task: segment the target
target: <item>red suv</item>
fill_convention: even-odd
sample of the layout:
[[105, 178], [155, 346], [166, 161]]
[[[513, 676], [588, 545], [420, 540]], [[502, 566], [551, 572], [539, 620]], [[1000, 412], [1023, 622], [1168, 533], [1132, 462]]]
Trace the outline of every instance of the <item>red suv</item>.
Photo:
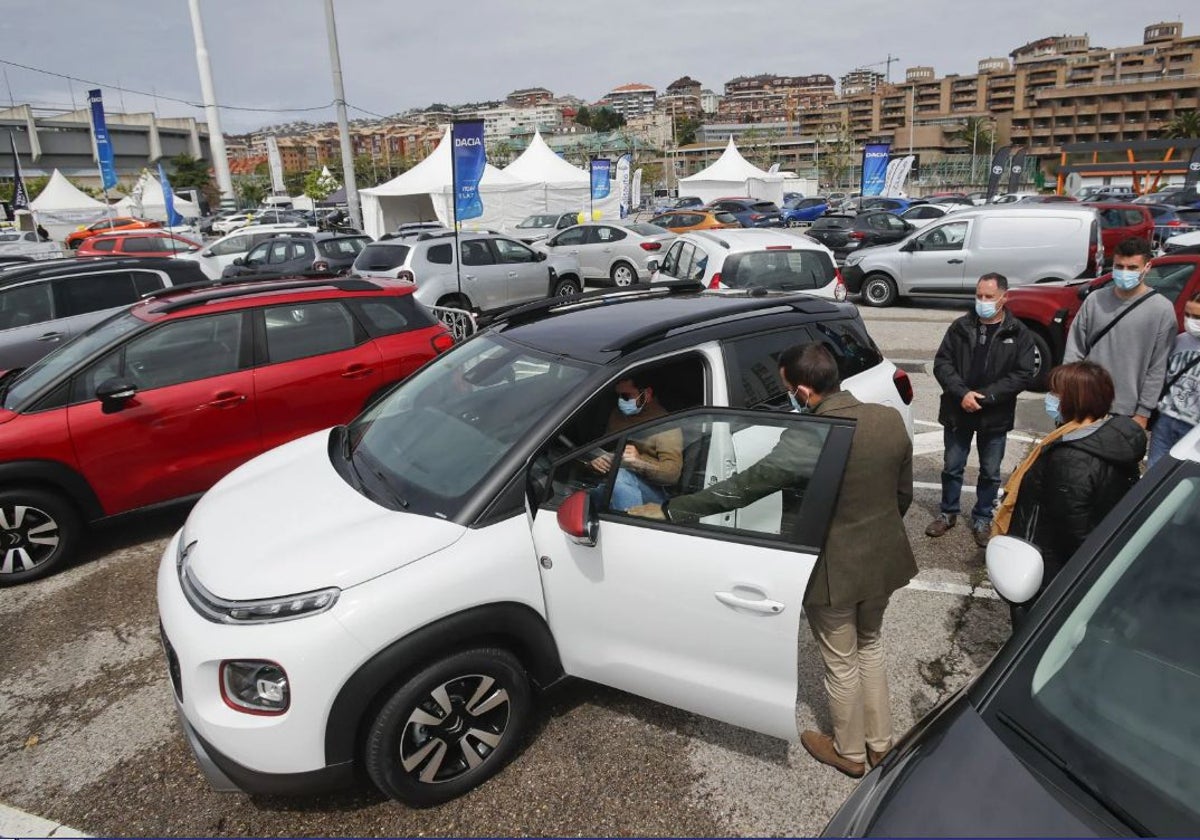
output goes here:
[[[1033, 331], [1037, 352], [1037, 387], [1044, 388], [1044, 378], [1051, 368], [1061, 362], [1070, 325], [1087, 295], [1111, 283], [1111, 273], [1098, 278], [1038, 284], [1009, 288], [1007, 309]], [[1146, 283], [1173, 302], [1181, 330], [1184, 304], [1200, 289], [1200, 253], [1170, 255], [1154, 258], [1146, 277]]]
[[398, 281], [353, 279], [287, 280], [164, 291], [103, 322], [23, 371], [12, 370], [0, 377], [0, 587], [27, 581], [49, 573], [78, 551], [84, 524], [147, 507], [196, 497], [237, 466], [264, 451], [307, 434], [349, 421], [383, 392], [454, 343], [445, 328], [413, 298], [413, 285]]
[[107, 234], [90, 237], [79, 244], [76, 257], [108, 257], [112, 256], [135, 257], [170, 257], [176, 254], [196, 252], [202, 246], [196, 241], [164, 231], [152, 231], [148, 230], [144, 232]]
[[1100, 220], [1106, 267], [1111, 265], [1118, 243], [1130, 238], [1153, 240], [1155, 224], [1153, 216], [1145, 205], [1113, 202], [1089, 202], [1086, 206], [1094, 208]]

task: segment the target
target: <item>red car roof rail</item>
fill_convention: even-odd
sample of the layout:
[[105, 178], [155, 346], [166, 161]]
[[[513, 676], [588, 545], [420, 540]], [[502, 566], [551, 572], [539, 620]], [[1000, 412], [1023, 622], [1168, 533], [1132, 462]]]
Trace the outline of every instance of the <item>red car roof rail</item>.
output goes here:
[[380, 291], [383, 287], [373, 282], [360, 278], [298, 280], [272, 284], [266, 279], [261, 279], [261, 285], [255, 284], [255, 277], [245, 278], [228, 278], [224, 286], [230, 286], [230, 281], [237, 282], [238, 288], [221, 288], [220, 280], [210, 284], [190, 284], [173, 288], [186, 292], [198, 286], [214, 289], [208, 292], [198, 292], [178, 300], [169, 300], [151, 310], [157, 314], [168, 314], [208, 303], [268, 292], [287, 291], [322, 288], [332, 288], [344, 291]]

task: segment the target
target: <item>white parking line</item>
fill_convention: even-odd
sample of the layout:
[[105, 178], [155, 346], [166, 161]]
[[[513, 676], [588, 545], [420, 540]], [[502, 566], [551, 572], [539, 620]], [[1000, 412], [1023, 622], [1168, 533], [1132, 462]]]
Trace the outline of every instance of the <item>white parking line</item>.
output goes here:
[[60, 838], [65, 837], [82, 838], [90, 836], [70, 827], [0, 804], [0, 837], [11, 838], [38, 837], [51, 837]]
[[970, 585], [938, 581], [929, 581], [915, 578], [906, 585], [905, 589], [956, 595], [998, 600], [1000, 596], [987, 583], [973, 588]]

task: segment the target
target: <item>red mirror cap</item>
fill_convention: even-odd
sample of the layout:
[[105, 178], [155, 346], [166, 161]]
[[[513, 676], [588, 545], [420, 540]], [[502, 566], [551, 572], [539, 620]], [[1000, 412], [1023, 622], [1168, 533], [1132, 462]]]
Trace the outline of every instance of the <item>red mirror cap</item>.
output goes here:
[[588, 520], [590, 516], [590, 499], [587, 492], [581, 490], [575, 492], [562, 503], [557, 512], [557, 521], [560, 528], [563, 532], [574, 538], [579, 539], [587, 538], [589, 534]]

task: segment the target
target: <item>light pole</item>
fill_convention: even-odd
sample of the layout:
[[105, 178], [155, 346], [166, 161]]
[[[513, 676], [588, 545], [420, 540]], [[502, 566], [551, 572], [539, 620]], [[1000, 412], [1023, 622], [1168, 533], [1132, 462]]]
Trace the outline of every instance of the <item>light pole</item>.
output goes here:
[[199, 0], [189, 0], [189, 6], [204, 108], [209, 130], [209, 145], [219, 191], [223, 202], [234, 200], [233, 187], [214, 89], [210, 64], [199, 7]]
[[[343, 167], [343, 183], [346, 190], [347, 203], [352, 225], [359, 230], [363, 229], [363, 223], [355, 177], [353, 158], [348, 122], [333, 4], [333, 0], [325, 0], [326, 23], [329, 43], [329, 47]], [[198, 0], [191, 0], [194, 4]]]

